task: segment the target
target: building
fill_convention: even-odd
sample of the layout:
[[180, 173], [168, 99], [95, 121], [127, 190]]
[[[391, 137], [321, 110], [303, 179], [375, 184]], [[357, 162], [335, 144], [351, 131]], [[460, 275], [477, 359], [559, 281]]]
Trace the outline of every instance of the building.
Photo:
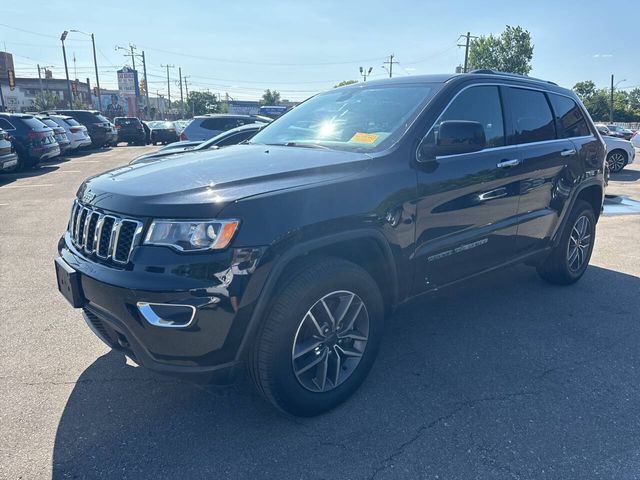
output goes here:
[[[35, 103], [36, 97], [45, 92], [50, 92], [58, 98], [56, 108], [68, 108], [68, 87], [66, 79], [42, 78], [44, 79], [19, 77], [15, 79], [15, 86], [14, 91], [10, 89], [6, 82], [2, 82], [1, 86], [7, 111], [21, 112], [33, 111], [37, 109]], [[82, 104], [87, 106], [91, 104], [91, 95], [89, 81], [81, 82], [76, 79], [74, 90], [76, 91], [74, 100], [78, 101]]]
[[15, 71], [12, 54], [7, 52], [0, 52], [0, 82], [4, 83], [4, 82], [7, 77], [7, 70], [11, 70]]

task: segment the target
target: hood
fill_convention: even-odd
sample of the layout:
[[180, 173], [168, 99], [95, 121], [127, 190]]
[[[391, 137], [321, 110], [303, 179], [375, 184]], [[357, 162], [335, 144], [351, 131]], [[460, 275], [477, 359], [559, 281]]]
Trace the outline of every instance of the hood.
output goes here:
[[236, 145], [217, 150], [206, 150], [175, 155], [163, 161], [127, 165], [88, 179], [83, 183], [78, 192], [78, 198], [82, 203], [119, 213], [139, 217], [152, 216], [170, 218], [214, 218], [228, 203], [247, 197], [284, 189], [333, 180], [356, 173], [365, 168], [370, 160], [368, 154], [296, 147], [256, 145]]
[[190, 153], [194, 151], [195, 145], [190, 147], [182, 147], [157, 151], [146, 154], [141, 155], [132, 160], [129, 164], [147, 163], [171, 156], [179, 154]]

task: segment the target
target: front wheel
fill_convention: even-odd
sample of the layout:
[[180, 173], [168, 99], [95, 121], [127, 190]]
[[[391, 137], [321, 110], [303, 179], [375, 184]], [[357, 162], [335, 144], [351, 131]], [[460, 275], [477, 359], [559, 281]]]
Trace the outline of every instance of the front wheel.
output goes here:
[[625, 151], [619, 150], [614, 150], [608, 154], [606, 159], [609, 169], [611, 173], [616, 173], [622, 170], [626, 166], [627, 162], [627, 155]]
[[260, 392], [277, 407], [287, 413], [300, 416], [313, 416], [328, 411], [343, 402], [353, 394], [364, 380], [374, 362], [383, 327], [383, 301], [377, 285], [368, 273], [355, 264], [339, 259], [319, 259], [305, 265], [304, 270], [299, 270], [279, 290], [257, 336], [249, 362], [249, 372]]
[[583, 200], [578, 200], [574, 206], [558, 244], [554, 247], [549, 256], [542, 264], [537, 267], [537, 271], [542, 278], [550, 283], [567, 285], [574, 283], [579, 280], [586, 270], [592, 253], [595, 239], [595, 233], [596, 219], [591, 205]]

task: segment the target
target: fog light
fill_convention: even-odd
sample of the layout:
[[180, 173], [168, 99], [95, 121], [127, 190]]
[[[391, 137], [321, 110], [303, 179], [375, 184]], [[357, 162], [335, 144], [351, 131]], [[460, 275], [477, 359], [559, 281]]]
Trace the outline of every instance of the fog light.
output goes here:
[[189, 305], [165, 304], [159, 303], [137, 302], [137, 308], [145, 320], [152, 325], [159, 327], [172, 328], [184, 328], [191, 325], [195, 317], [196, 307]]

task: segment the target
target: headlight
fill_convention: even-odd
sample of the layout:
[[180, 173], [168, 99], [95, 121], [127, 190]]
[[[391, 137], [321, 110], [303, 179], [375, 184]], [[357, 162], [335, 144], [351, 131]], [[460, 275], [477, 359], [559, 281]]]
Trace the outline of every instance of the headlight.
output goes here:
[[239, 220], [184, 221], [162, 220], [153, 220], [143, 244], [169, 246], [181, 251], [197, 251], [223, 249], [227, 247], [232, 239], [239, 225]]

